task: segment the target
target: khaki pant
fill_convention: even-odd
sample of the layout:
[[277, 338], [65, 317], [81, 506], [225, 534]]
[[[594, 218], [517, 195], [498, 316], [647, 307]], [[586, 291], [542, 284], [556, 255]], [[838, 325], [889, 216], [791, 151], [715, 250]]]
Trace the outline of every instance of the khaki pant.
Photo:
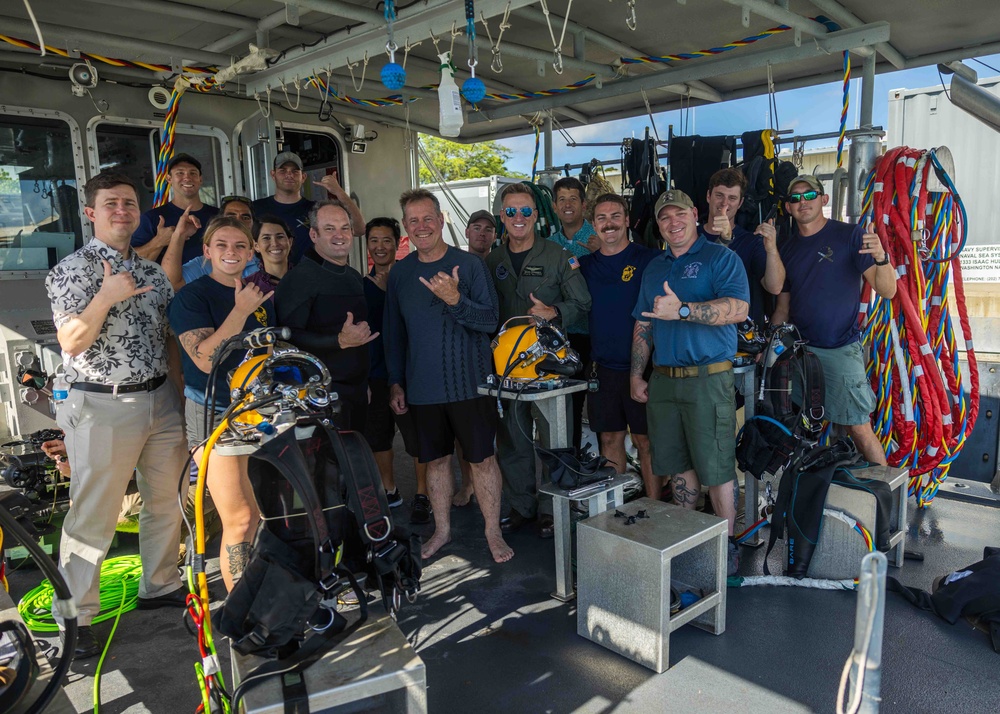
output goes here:
[[178, 487], [188, 488], [188, 474], [180, 475], [187, 457], [180, 401], [174, 385], [168, 381], [155, 390], [117, 396], [71, 389], [68, 398], [58, 407], [57, 422], [63, 430], [72, 474], [70, 485], [71, 506], [65, 518], [60, 545], [60, 568], [79, 609], [78, 624], [88, 626], [99, 611], [99, 571], [112, 541], [121, 504], [134, 469], [138, 468], [137, 483], [144, 505], [139, 517], [139, 541], [143, 572], [139, 587], [139, 597], [156, 597], [177, 590], [182, 584], [176, 567], [182, 515], [178, 504]]

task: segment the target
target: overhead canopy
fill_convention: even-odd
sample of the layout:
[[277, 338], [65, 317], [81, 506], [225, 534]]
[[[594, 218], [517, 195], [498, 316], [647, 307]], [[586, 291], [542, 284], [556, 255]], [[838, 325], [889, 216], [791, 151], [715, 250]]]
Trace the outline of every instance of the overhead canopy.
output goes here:
[[[547, 0], [474, 0], [478, 54], [477, 75], [486, 82], [488, 97], [469, 110], [460, 140], [473, 141], [519, 134], [551, 110], [562, 125], [569, 127], [644, 114], [648, 107], [655, 112], [766, 93], [769, 71], [776, 91], [839, 80], [844, 49], [860, 58], [874, 55], [877, 73], [1000, 52], [1000, 5], [994, 0], [879, 0]], [[283, 101], [283, 85], [295, 97], [294, 81], [319, 76], [338, 92], [331, 102], [333, 111], [436, 133], [438, 108], [434, 89], [440, 71], [433, 36], [443, 52], [453, 45], [459, 84], [467, 77], [466, 0], [400, 0], [394, 25], [398, 64], [408, 44], [406, 86], [399, 93], [384, 88], [378, 76], [386, 61], [387, 28], [382, 0], [207, 0], [184, 2], [176, 0], [31, 0], [47, 45], [125, 60], [160, 63], [176, 69], [184, 64], [223, 67], [246, 55], [249, 42], [262, 43], [276, 52], [266, 69], [241, 76], [226, 87]], [[35, 43], [36, 33], [21, 3], [8, 3], [0, 20], [0, 32]], [[0, 52], [0, 65], [37, 61], [37, 52], [9, 45]], [[509, 8], [508, 24], [498, 48], [502, 71], [493, 65], [501, 20]], [[318, 107], [318, 88], [303, 87], [304, 106]], [[562, 73], [553, 67], [561, 37]]]

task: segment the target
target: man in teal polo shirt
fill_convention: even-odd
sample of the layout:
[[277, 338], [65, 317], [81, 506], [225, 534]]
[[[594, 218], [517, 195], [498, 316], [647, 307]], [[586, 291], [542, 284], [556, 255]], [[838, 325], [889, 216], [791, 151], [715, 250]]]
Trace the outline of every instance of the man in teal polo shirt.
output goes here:
[[[737, 254], [698, 235], [697, 210], [689, 197], [679, 190], [670, 190], [659, 198], [653, 211], [668, 250], [650, 262], [643, 275], [639, 297], [635, 308], [630, 379], [633, 400], [647, 403], [648, 430], [653, 453], [653, 472], [671, 475], [675, 503], [689, 509], [695, 508], [702, 483], [707, 486], [715, 513], [727, 520], [731, 537], [736, 514], [734, 500], [735, 464], [735, 394], [732, 366], [737, 344], [736, 325], [748, 317], [749, 289], [746, 272]], [[730, 541], [729, 573], [735, 575], [739, 561], [737, 547]], [[655, 353], [654, 370], [648, 384], [642, 377], [651, 353]]]

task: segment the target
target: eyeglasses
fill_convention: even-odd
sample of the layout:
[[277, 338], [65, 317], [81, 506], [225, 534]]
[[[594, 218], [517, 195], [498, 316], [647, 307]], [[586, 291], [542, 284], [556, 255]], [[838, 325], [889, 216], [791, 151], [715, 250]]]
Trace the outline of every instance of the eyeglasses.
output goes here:
[[523, 206], [519, 209], [515, 207], [506, 207], [503, 209], [505, 215], [509, 218], [515, 217], [519, 212], [524, 218], [530, 217], [534, 212], [533, 207]]
[[803, 201], [810, 201], [815, 199], [821, 194], [818, 191], [812, 190], [802, 193], [793, 193], [788, 195], [787, 200], [790, 203], [794, 204]]

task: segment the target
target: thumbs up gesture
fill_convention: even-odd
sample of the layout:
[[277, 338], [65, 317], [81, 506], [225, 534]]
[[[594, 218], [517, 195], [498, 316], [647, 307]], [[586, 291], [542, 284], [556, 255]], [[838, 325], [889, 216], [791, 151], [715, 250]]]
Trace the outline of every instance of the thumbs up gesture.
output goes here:
[[457, 305], [461, 296], [459, 292], [459, 266], [455, 265], [451, 274], [440, 271], [429, 280], [421, 276], [419, 279], [422, 284], [433, 292], [437, 297], [450, 306]]
[[870, 254], [878, 264], [886, 260], [886, 253], [882, 245], [874, 224], [869, 224], [862, 238], [862, 249], [858, 252], [861, 254]]
[[345, 349], [362, 346], [376, 339], [380, 333], [371, 333], [370, 327], [366, 321], [355, 323], [353, 313], [349, 311], [346, 314], [346, 319], [341, 331], [338, 335], [338, 342], [341, 348]]
[[98, 293], [104, 299], [111, 305], [127, 300], [135, 296], [154, 290], [152, 285], [137, 289], [133, 276], [127, 271], [115, 274], [109, 262], [102, 259], [104, 270], [103, 281]]
[[550, 321], [554, 320], [558, 317], [558, 313], [556, 309], [547, 305], [535, 297], [532, 292], [528, 294], [533, 305], [528, 309], [528, 315]]
[[671, 289], [667, 281], [663, 282], [664, 295], [655, 297], [652, 312], [642, 312], [643, 317], [665, 320], [678, 320], [681, 301], [675, 293]]

